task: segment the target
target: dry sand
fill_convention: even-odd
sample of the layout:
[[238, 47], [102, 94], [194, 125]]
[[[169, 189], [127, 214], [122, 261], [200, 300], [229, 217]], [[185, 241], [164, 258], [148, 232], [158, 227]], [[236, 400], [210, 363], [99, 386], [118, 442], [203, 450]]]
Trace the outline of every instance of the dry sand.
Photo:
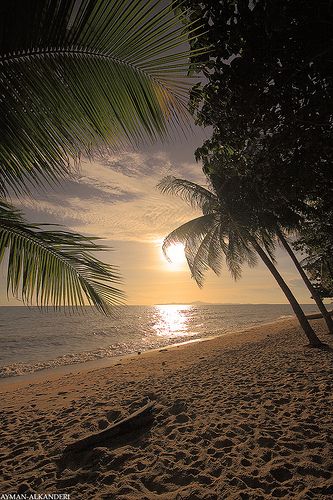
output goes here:
[[[2, 386], [1, 409], [0, 494], [23, 492], [70, 494], [70, 499], [123, 499], [200, 500], [280, 498], [319, 499], [333, 498], [333, 390], [333, 352], [304, 348], [305, 341], [295, 322], [288, 320], [212, 340], [131, 356], [112, 367], [48, 378], [41, 373], [40, 380], [30, 384], [13, 380], [12, 386]], [[147, 397], [156, 401], [155, 422], [150, 426], [77, 454], [62, 454], [66, 445], [90, 433], [107, 427], [109, 423], [127, 415], [143, 404]], [[322, 322], [313, 321], [321, 338], [333, 345], [331, 337], [325, 335]]]

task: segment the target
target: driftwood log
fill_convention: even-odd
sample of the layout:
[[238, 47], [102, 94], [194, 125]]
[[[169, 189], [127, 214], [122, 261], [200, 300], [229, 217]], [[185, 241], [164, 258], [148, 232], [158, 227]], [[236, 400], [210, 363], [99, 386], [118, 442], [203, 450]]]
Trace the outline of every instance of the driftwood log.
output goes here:
[[103, 431], [89, 435], [68, 445], [65, 449], [64, 453], [78, 452], [84, 450], [92, 448], [103, 443], [111, 438], [114, 438], [131, 432], [139, 429], [151, 423], [154, 419], [153, 412], [154, 404], [156, 403], [150, 401], [144, 406], [140, 408], [125, 418], [113, 424]]

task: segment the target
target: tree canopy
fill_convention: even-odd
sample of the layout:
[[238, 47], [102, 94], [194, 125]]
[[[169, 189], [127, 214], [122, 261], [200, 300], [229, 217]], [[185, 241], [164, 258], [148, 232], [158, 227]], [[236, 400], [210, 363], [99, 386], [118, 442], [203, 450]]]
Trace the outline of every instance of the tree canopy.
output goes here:
[[[204, 169], [217, 191], [221, 182], [229, 182], [230, 189], [240, 190], [245, 178], [244, 196], [253, 197], [257, 192], [257, 201], [261, 199], [262, 215], [268, 207], [275, 210], [275, 215], [301, 228], [306, 226], [308, 233], [320, 214], [322, 222], [326, 216], [323, 207], [330, 207], [333, 190], [332, 147], [333, 117], [333, 8], [331, 2], [310, 0], [301, 5], [297, 0], [278, 2], [267, 0], [248, 1], [242, 0], [198, 1], [184, 2], [191, 9], [190, 22], [204, 23], [206, 30], [205, 38], [192, 41], [192, 48], [207, 44], [211, 46], [209, 62], [202, 61], [200, 56], [192, 58], [192, 70], [205, 74], [206, 82], [196, 85], [191, 98], [191, 110], [198, 124], [213, 127], [212, 137], [197, 150], [196, 157], [203, 161]], [[328, 239], [330, 229], [328, 224], [321, 224], [321, 230]]]

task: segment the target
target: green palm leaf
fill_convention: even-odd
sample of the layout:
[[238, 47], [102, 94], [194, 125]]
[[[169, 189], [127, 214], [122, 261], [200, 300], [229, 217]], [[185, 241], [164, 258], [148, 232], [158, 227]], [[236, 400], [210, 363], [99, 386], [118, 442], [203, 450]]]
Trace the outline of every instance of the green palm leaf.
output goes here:
[[80, 235], [61, 231], [48, 231], [35, 224], [27, 224], [19, 211], [4, 202], [0, 202], [0, 264], [7, 258], [7, 291], [20, 298], [27, 304], [36, 304], [43, 307], [51, 306], [56, 309], [66, 307], [72, 310], [77, 310], [86, 304], [93, 305], [102, 313], [109, 314], [111, 307], [121, 303], [124, 297], [122, 292], [114, 286], [120, 282], [117, 270], [112, 266], [101, 262], [93, 256], [92, 252], [108, 249], [96, 244], [93, 240]]
[[187, 119], [186, 111], [187, 93], [193, 81], [186, 78], [190, 53], [186, 48], [188, 40], [199, 35], [197, 28], [182, 25], [172, 9], [161, 0], [154, 1], [140, 0], [131, 1], [87, 0], [4, 0], [1, 5], [2, 31], [0, 39], [0, 100], [2, 108], [0, 120], [2, 135], [0, 154], [0, 186], [4, 194], [10, 188], [19, 193], [27, 189], [27, 181], [34, 185], [59, 179], [70, 171], [70, 158], [77, 158], [80, 153], [88, 156], [101, 146], [116, 147], [168, 136], [170, 126], [181, 126]]

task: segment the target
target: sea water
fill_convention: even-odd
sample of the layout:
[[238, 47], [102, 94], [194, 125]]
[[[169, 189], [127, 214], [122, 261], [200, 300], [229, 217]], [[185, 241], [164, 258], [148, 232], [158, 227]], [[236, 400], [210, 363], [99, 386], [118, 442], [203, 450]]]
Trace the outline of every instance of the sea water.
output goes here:
[[[272, 304], [252, 305], [191, 305], [173, 304], [171, 305], [139, 306], [121, 306], [116, 309], [114, 318], [108, 318], [95, 313], [88, 307], [83, 309], [83, 313], [79, 315], [71, 315], [58, 312], [41, 312], [37, 308], [13, 307], [0, 307], [0, 378], [30, 373], [47, 368], [78, 363], [160, 348], [169, 345], [237, 331], [242, 329], [292, 316], [292, 311], [289, 305]], [[316, 307], [312, 305], [303, 305], [306, 314], [316, 312]]]

